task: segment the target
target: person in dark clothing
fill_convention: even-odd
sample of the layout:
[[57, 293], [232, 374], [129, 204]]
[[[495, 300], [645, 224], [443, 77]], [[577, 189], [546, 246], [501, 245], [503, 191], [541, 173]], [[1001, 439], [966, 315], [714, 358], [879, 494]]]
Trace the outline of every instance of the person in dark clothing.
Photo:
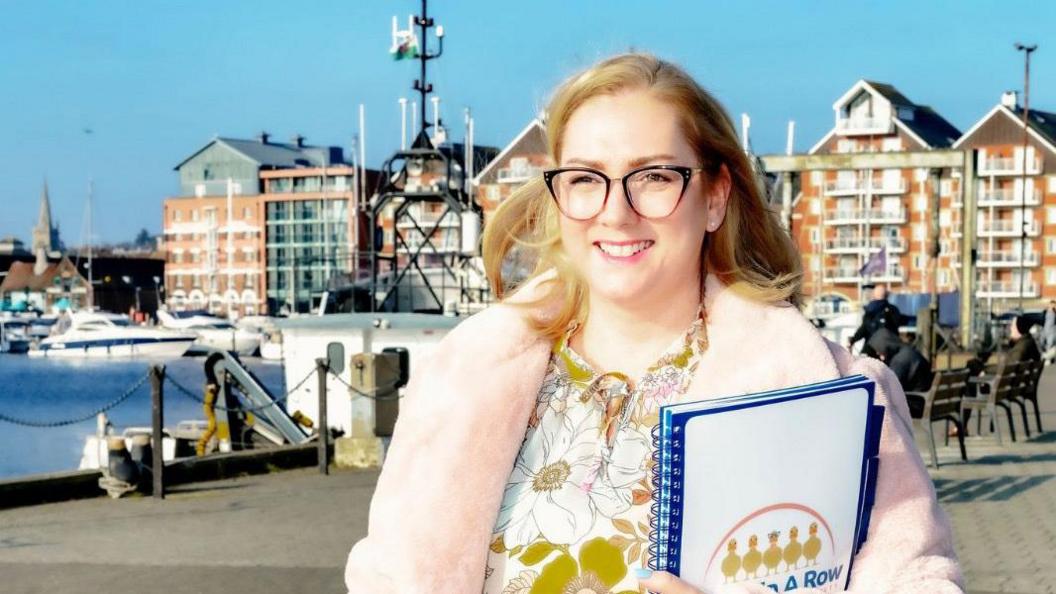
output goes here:
[[887, 301], [887, 288], [882, 285], [876, 285], [873, 290], [873, 299], [864, 307], [862, 323], [850, 339], [848, 348], [852, 348], [860, 340], [864, 340], [865, 344], [861, 353], [878, 359], [877, 355], [869, 345], [869, 340], [878, 329], [885, 328], [896, 334], [901, 323], [901, 313], [897, 307]]
[[1010, 364], [1028, 361], [1041, 361], [1041, 353], [1035, 340], [1030, 331], [1034, 323], [1022, 315], [1015, 318], [1011, 329], [1011, 337], [1013, 341], [1013, 346], [1006, 356], [1006, 363]]
[[925, 399], [908, 393], [910, 392], [924, 392], [930, 388], [933, 378], [933, 374], [930, 363], [919, 350], [904, 341], [894, 332], [888, 328], [882, 327], [874, 332], [867, 342], [871, 351], [876, 353], [875, 357], [886, 363], [898, 379], [905, 392], [912, 418], [922, 418]]

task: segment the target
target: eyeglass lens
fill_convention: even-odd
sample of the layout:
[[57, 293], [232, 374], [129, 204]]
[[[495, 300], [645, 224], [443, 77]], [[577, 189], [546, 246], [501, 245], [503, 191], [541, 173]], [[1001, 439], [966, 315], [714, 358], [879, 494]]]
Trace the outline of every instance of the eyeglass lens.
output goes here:
[[[625, 186], [631, 206], [639, 215], [648, 218], [666, 217], [675, 209], [683, 191], [685, 182], [682, 174], [676, 171], [663, 169], [647, 169], [636, 172], [625, 180]], [[552, 181], [553, 192], [563, 213], [569, 217], [577, 219], [589, 219], [600, 213], [605, 202], [608, 185], [605, 178], [597, 173], [585, 171], [564, 171], [556, 174]]]

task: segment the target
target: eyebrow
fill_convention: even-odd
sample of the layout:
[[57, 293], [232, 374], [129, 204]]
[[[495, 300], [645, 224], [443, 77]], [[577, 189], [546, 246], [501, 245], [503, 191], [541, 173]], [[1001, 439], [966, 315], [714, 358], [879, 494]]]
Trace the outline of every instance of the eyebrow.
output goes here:
[[[653, 162], [663, 160], [673, 160], [677, 158], [670, 154], [658, 154], [635, 158], [627, 164], [631, 169]], [[576, 158], [571, 158], [564, 163], [571, 165], [576, 164], [601, 170], [606, 166], [598, 161]]]

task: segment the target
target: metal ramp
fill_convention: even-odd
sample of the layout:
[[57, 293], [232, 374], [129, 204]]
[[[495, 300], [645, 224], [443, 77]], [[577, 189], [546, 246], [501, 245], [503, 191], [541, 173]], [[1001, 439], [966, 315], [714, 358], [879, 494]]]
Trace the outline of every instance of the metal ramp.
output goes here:
[[206, 376], [216, 378], [221, 388], [219, 402], [224, 403], [236, 402], [235, 391], [240, 394], [245, 405], [244, 410], [253, 414], [255, 418], [253, 429], [270, 441], [279, 445], [286, 443], [296, 445], [308, 442], [311, 438], [270, 393], [253, 373], [243, 365], [235, 354], [217, 349], [208, 348], [205, 366]]

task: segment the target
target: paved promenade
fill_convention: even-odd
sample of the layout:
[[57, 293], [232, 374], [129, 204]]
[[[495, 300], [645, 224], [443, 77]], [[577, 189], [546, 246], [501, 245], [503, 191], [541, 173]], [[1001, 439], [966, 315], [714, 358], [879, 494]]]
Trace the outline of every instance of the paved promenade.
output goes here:
[[[325, 478], [308, 469], [180, 487], [161, 503], [148, 498], [87, 500], [0, 511], [0, 593], [78, 593], [155, 591], [173, 594], [249, 592], [277, 593], [343, 592], [341, 570], [350, 544], [365, 532], [367, 507], [377, 475], [372, 472], [337, 471]], [[968, 443], [969, 463], [961, 463], [954, 447], [940, 449], [942, 467], [932, 472], [940, 501], [953, 520], [957, 545], [971, 594], [1056, 592], [1056, 369], [1050, 368], [1043, 379], [1043, 423], [1049, 434], [999, 448], [990, 438], [971, 438]]]

